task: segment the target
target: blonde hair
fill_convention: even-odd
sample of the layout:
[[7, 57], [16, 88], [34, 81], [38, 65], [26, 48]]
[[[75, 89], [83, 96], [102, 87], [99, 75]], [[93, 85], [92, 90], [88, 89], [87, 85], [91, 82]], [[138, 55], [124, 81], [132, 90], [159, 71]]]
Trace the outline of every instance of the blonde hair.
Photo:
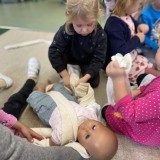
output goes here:
[[70, 28], [70, 26], [74, 20], [78, 17], [79, 17], [84, 20], [88, 21], [88, 20], [96, 24], [97, 24], [97, 20], [100, 14], [100, 5], [99, 0], [67, 0], [66, 5], [66, 15], [67, 19], [66, 22], [65, 29], [68, 34], [73, 34], [73, 32]]
[[[112, 10], [111, 8], [111, 14], [118, 15], [116, 16], [121, 16], [125, 15], [128, 8], [131, 3], [131, 2], [136, 1], [138, 0], [116, 0], [116, 2], [113, 8]], [[144, 0], [143, 5], [145, 4], [145, 0]], [[143, 9], [143, 6], [142, 7]]]
[[127, 9], [130, 4], [132, 0], [116, 0], [116, 2], [113, 8], [112, 10], [111, 8], [111, 14], [117, 15], [120, 16], [124, 15], [126, 13]]

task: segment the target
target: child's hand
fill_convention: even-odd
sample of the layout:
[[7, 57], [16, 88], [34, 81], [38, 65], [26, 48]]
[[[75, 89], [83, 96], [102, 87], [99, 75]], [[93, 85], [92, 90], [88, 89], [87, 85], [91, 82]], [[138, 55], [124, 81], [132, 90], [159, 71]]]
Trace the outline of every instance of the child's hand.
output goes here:
[[43, 138], [43, 137], [32, 130], [18, 121], [17, 121], [15, 125], [12, 127], [16, 129], [21, 133], [22, 137], [26, 138], [29, 142], [33, 142], [33, 138], [34, 138], [38, 140], [42, 140]]
[[81, 78], [76, 82], [75, 87], [76, 87], [81, 83], [86, 83], [87, 82], [85, 78], [83, 77]]
[[124, 68], [120, 68], [120, 67], [117, 61], [111, 61], [108, 65], [106, 69], [106, 72], [108, 76], [112, 79], [113, 83], [114, 94], [113, 97], [115, 102], [117, 102], [122, 98], [126, 96], [126, 95], [130, 93], [130, 88], [128, 84], [127, 76], [125, 71]]
[[60, 73], [61, 78], [62, 77], [64, 82], [64, 86], [70, 89], [70, 76], [67, 70], [65, 69], [61, 72]]
[[139, 38], [141, 43], [143, 43], [145, 38], [145, 37], [144, 33], [140, 32], [136, 34]]
[[138, 34], [139, 32], [145, 34], [149, 31], [149, 26], [145, 24], [140, 24], [139, 26], [138, 24], [137, 30]]
[[141, 92], [140, 89], [134, 89], [130, 91], [132, 92], [131, 93], [134, 98], [138, 96]]
[[70, 76], [67, 76], [63, 78], [64, 82], [64, 86], [70, 89]]
[[81, 83], [85, 83], [92, 77], [88, 74], [87, 74], [81, 78], [76, 82], [75, 87], [76, 87]]
[[121, 77], [125, 77], [125, 71], [122, 67], [121, 69], [117, 61], [111, 61], [108, 65], [106, 69], [106, 71], [107, 75], [111, 77], [113, 79], [119, 79]]

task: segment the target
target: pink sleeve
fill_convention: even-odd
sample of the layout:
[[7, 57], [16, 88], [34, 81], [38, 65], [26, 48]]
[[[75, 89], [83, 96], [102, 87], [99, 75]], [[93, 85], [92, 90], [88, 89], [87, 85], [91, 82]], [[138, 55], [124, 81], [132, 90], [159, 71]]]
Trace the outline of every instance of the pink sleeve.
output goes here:
[[0, 110], [0, 124], [1, 124], [9, 128], [10, 128], [17, 122], [17, 118], [10, 114], [8, 114], [1, 109]]
[[115, 108], [120, 114], [121, 112], [122, 117], [127, 121], [143, 122], [148, 120], [151, 119], [158, 118], [160, 114], [160, 94], [158, 93], [159, 91], [157, 93], [155, 92], [151, 92], [147, 94], [136, 99], [133, 98], [130, 94], [126, 96], [116, 103]]

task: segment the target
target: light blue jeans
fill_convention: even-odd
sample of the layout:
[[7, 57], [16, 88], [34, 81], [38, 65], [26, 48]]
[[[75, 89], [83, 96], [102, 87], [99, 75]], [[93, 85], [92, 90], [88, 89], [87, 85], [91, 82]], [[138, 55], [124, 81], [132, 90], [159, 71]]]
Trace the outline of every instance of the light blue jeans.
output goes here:
[[[48, 94], [38, 91], [33, 91], [29, 96], [27, 100], [28, 104], [32, 107], [34, 112], [36, 113], [43, 123], [49, 126], [49, 120], [51, 116], [52, 113], [57, 106], [57, 105], [54, 100]], [[78, 102], [75, 96], [71, 95], [69, 91], [67, 90], [66, 89], [63, 85], [58, 83], [54, 85], [54, 91], [58, 91], [59, 92], [70, 101]]]

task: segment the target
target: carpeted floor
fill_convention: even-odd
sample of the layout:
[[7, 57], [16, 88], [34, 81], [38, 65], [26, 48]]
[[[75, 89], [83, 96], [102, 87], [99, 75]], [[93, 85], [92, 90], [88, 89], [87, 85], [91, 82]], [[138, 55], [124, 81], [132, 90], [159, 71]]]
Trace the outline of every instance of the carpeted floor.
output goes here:
[[[1, 108], [10, 95], [18, 91], [25, 81], [27, 77], [27, 62], [30, 57], [36, 57], [40, 60], [41, 68], [39, 80], [38, 84], [43, 84], [48, 78], [54, 82], [58, 82], [59, 78], [58, 74], [53, 70], [49, 62], [48, 57], [48, 44], [44, 43], [39, 43], [32, 45], [24, 47], [14, 49], [6, 50], [3, 48], [7, 45], [12, 45], [23, 42], [41, 39], [52, 41], [54, 33], [42, 32], [35, 32], [23, 30], [10, 30], [0, 36], [0, 58], [1, 56], [0, 65], [0, 72], [1, 72], [11, 77], [15, 81], [12, 87], [6, 90], [0, 90], [1, 99], [0, 100]], [[121, 135], [117, 135], [119, 142], [118, 151], [113, 160], [160, 160], [160, 147], [154, 148], [144, 146], [136, 143]], [[40, 122], [38, 118], [28, 106], [23, 113], [20, 120], [24, 123], [31, 127], [43, 127], [42, 123]], [[95, 94], [97, 102], [102, 106], [107, 102], [106, 99], [105, 86], [107, 77], [103, 71], [101, 73], [101, 82], [99, 87], [95, 89]]]

